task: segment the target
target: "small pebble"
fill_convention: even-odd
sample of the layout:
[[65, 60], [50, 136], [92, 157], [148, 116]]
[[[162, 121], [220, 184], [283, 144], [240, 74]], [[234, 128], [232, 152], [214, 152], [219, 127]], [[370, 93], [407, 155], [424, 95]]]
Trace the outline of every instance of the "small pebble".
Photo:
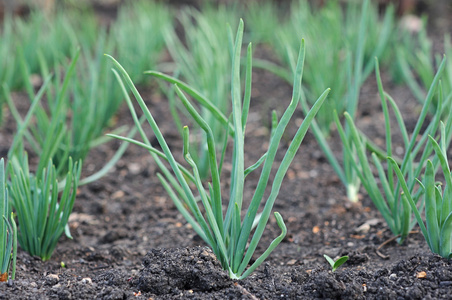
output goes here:
[[136, 175], [140, 173], [141, 169], [141, 168], [140, 164], [136, 163], [132, 163], [128, 164], [128, 166], [129, 171], [132, 175]]
[[357, 228], [356, 229], [355, 231], [365, 233], [367, 233], [370, 229], [371, 228], [369, 224], [367, 223], [365, 223], [363, 224]]
[[438, 284], [443, 287], [446, 286], [451, 286], [452, 285], [452, 281], [443, 281]]
[[316, 178], [318, 175], [318, 171], [316, 170], [313, 170], [309, 171], [309, 176], [312, 178]]
[[416, 274], [416, 278], [423, 279], [421, 278], [426, 278], [427, 274], [425, 271], [422, 271]]
[[57, 284], [59, 280], [59, 276], [55, 274], [48, 274], [46, 277], [46, 284], [53, 286], [53, 285]]
[[87, 278], [83, 278], [81, 281], [82, 283], [87, 284], [92, 284], [92, 279], [88, 277]]

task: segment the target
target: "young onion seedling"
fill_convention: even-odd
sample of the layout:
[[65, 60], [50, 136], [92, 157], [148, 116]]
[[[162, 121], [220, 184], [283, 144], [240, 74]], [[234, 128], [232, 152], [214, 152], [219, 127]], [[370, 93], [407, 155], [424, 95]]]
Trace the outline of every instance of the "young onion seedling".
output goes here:
[[332, 268], [332, 272], [333, 272], [347, 261], [350, 258], [347, 256], [343, 256], [339, 258], [335, 261], [330, 257], [328, 255], [324, 254], [324, 257], [328, 262], [331, 266]]
[[[412, 217], [412, 209], [406, 197], [400, 195], [401, 185], [394, 176], [395, 168], [391, 165], [385, 170], [383, 163], [387, 157], [393, 157], [392, 129], [389, 116], [389, 106], [394, 112], [398, 127], [402, 135], [405, 153], [403, 159], [397, 161], [400, 165], [401, 172], [407, 179], [409, 193], [413, 192], [419, 176], [426, 165], [427, 161], [433, 150], [432, 146], [428, 141], [428, 135], [435, 136], [443, 113], [441, 88], [438, 89], [438, 106], [433, 119], [421, 135], [420, 131], [426, 117], [439, 83], [439, 79], [443, 71], [445, 64], [445, 58], [440, 66], [434, 79], [415, 127], [410, 138], [405, 126], [403, 118], [394, 100], [391, 96], [384, 91], [379, 73], [378, 60], [376, 60], [376, 74], [385, 122], [386, 138], [386, 154], [384, 158], [374, 152], [371, 154], [372, 160], [370, 161], [366, 153], [366, 143], [365, 138], [358, 130], [351, 116], [346, 111], [345, 115], [346, 123], [350, 130], [350, 139], [346, 134], [336, 113], [335, 115], [337, 127], [346, 153], [350, 158], [349, 160], [357, 173], [364, 187], [377, 208], [380, 212], [394, 235], [398, 237], [398, 243], [403, 242], [416, 222]], [[420, 191], [412, 197], [418, 211], [422, 212], [424, 205]], [[451, 133], [451, 116], [449, 116], [445, 133], [446, 146], [450, 143]], [[375, 166], [378, 175], [374, 175], [371, 167], [371, 162]], [[438, 165], [437, 160], [434, 164], [434, 171]], [[380, 191], [381, 186], [384, 192]]]
[[404, 176], [401, 171], [398, 165], [393, 158], [389, 157], [388, 158], [400, 182], [403, 191], [401, 197], [405, 198], [414, 212], [417, 221], [431, 251], [445, 258], [452, 259], [452, 177], [447, 158], [446, 136], [444, 124], [441, 122], [441, 138], [440, 145], [431, 135], [429, 138], [430, 142], [434, 149], [436, 155], [435, 160], [439, 161], [446, 183], [444, 190], [435, 180], [434, 164], [428, 159], [423, 182], [418, 181], [425, 203], [425, 213], [426, 223], [421, 219], [421, 214], [416, 205], [415, 200], [418, 196], [418, 192], [414, 192], [410, 190]]
[[[231, 87], [233, 139], [232, 171], [230, 181], [230, 193], [226, 213], [223, 212], [223, 200], [220, 181], [222, 158], [217, 159], [215, 138], [209, 125], [201, 116], [176, 84], [175, 89], [187, 111], [205, 133], [209, 157], [211, 180], [206, 189], [201, 180], [197, 165], [191, 157], [189, 149], [189, 127], [183, 128], [184, 157], [192, 171], [186, 169], [176, 161], [154, 119], [124, 68], [113, 58], [109, 56], [121, 75], [120, 86], [124, 80], [133, 93], [159, 143], [163, 153], [151, 146], [142, 129], [132, 105], [128, 103], [134, 120], [139, 129], [144, 142], [137, 141], [117, 136], [116, 137], [142, 146], [150, 151], [163, 173], [157, 176], [179, 210], [201, 238], [212, 248], [218, 259], [231, 278], [242, 279], [246, 277], [261, 264], [282, 240], [286, 233], [286, 227], [280, 214], [275, 212], [276, 221], [282, 233], [275, 238], [261, 256], [256, 259], [252, 265], [248, 266], [261, 238], [285, 175], [307, 131], [312, 120], [326, 99], [329, 89], [324, 92], [315, 103], [296, 133], [276, 172], [269, 194], [259, 218], [258, 210], [263, 198], [281, 139], [289, 122], [299, 103], [305, 51], [304, 40], [301, 44], [293, 88], [292, 99], [279, 122], [275, 122], [275, 126], [271, 136], [268, 150], [258, 162], [246, 169], [244, 163], [244, 150], [245, 132], [251, 93], [251, 44], [248, 48], [244, 97], [241, 96], [240, 59], [244, 25], [241, 19], [233, 47]], [[261, 176], [243, 220], [241, 218], [244, 190], [245, 176], [262, 165]], [[196, 187], [198, 198], [190, 187], [193, 182]], [[172, 173], [161, 161], [166, 160], [171, 167]], [[251, 240], [249, 240], [255, 221], [257, 225]], [[230, 130], [226, 124], [224, 131]]]
[[60, 237], [64, 231], [74, 204], [79, 179], [81, 170], [81, 162], [72, 163], [72, 158], [69, 157], [68, 170], [65, 179], [65, 185], [60, 194], [56, 169], [51, 160], [48, 161], [47, 167], [43, 169], [41, 173], [35, 175], [29, 172], [27, 155], [24, 153], [20, 156], [13, 156], [9, 165], [9, 173], [11, 177], [11, 181], [9, 189], [11, 193], [11, 205], [16, 212], [19, 225], [18, 241], [23, 249], [33, 255], [39, 256], [44, 261], [50, 259], [53, 252]]
[[[306, 114], [309, 109], [310, 99], [326, 86], [332, 87], [331, 100], [323, 106], [318, 115], [311, 125], [311, 130], [330, 164], [345, 187], [348, 199], [352, 202], [357, 202], [359, 190], [361, 185], [359, 177], [353, 168], [348, 155], [344, 154], [342, 162], [338, 160], [328, 141], [331, 125], [334, 120], [332, 111], [336, 110], [340, 113], [347, 111], [354, 118], [358, 103], [360, 90], [363, 83], [372, 71], [374, 64], [370, 57], [380, 56], [388, 49], [387, 45], [392, 35], [394, 12], [392, 8], [387, 10], [383, 22], [379, 22], [377, 10], [367, 1], [360, 1], [361, 8], [355, 3], [348, 3], [345, 15], [337, 2], [331, 1], [316, 13], [310, 11], [308, 1], [302, 1], [291, 10], [291, 16], [288, 22], [278, 33], [276, 47], [277, 53], [293, 70], [295, 65], [296, 37], [301, 35], [312, 41], [317, 47], [308, 50], [306, 68], [313, 71], [307, 73], [305, 77], [305, 84], [301, 97], [303, 110]], [[293, 77], [290, 71], [267, 62], [260, 61], [259, 65], [290, 81]], [[350, 140], [350, 131], [347, 127], [345, 131]], [[332, 54], [330, 49], [341, 49]]]

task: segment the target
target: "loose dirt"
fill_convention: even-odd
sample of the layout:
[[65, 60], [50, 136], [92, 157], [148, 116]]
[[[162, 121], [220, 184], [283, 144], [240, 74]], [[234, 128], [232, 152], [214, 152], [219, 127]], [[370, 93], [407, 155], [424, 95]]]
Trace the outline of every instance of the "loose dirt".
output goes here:
[[[365, 191], [361, 190], [359, 203], [351, 204], [345, 197], [345, 190], [325, 158], [313, 136], [308, 133], [285, 179], [274, 209], [282, 214], [288, 229], [287, 237], [252, 275], [241, 281], [231, 280], [210, 251], [181, 216], [161, 186], [156, 176], [157, 169], [147, 151], [131, 145], [124, 156], [109, 174], [95, 183], [80, 187], [69, 224], [74, 240], [62, 237], [50, 261], [43, 262], [19, 249], [16, 280], [11, 283], [0, 284], [0, 299], [272, 299], [281, 298], [300, 299], [317, 298], [342, 299], [449, 299], [452, 291], [452, 262], [431, 253], [417, 227], [403, 245], [390, 241], [377, 251], [380, 246], [392, 238], [390, 231]], [[263, 154], [268, 144], [270, 109], [276, 109], [280, 114], [290, 101], [291, 87], [269, 73], [255, 69], [253, 77], [253, 95], [246, 144], [246, 165], [252, 164]], [[381, 110], [374, 78], [371, 76], [363, 87], [358, 112], [358, 126], [378, 144], [384, 145], [384, 133]], [[140, 90], [174, 152], [181, 153], [181, 141], [173, 125], [166, 101], [155, 84]], [[408, 122], [408, 131], [414, 127], [419, 106], [406, 87], [392, 84], [388, 75], [384, 75], [384, 87], [397, 101]], [[118, 147], [120, 142], [114, 140], [93, 150], [84, 164], [84, 177], [101, 168]], [[14, 131], [11, 116], [6, 115], [5, 127], [0, 131], [1, 153], [6, 153]], [[279, 234], [275, 219], [271, 218], [257, 250], [258, 254], [263, 252], [274, 237]], [[333, 274], [322, 254], [334, 257], [347, 255], [351, 258]], [[281, 145], [280, 150], [283, 154], [303, 116], [298, 111]], [[133, 125], [127, 107], [122, 107], [111, 129], [124, 124]], [[258, 179], [256, 174], [249, 176], [244, 197], [249, 201]], [[334, 129], [331, 138], [332, 149], [342, 149]], [[14, 100], [19, 103], [26, 103], [22, 93], [16, 93]], [[262, 50], [256, 54], [266, 58], [267, 50]], [[225, 162], [225, 176], [231, 166]]]

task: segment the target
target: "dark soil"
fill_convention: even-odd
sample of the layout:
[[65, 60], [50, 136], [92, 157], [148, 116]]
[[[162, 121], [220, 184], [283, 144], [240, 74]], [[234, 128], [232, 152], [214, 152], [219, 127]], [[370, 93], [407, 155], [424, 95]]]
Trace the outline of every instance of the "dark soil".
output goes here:
[[[282, 214], [288, 229], [288, 235], [263, 264], [244, 281], [230, 280], [211, 251], [187, 224], [161, 186], [156, 176], [157, 169], [150, 156], [145, 150], [132, 145], [110, 174], [94, 183], [80, 187], [74, 210], [69, 223], [74, 240], [62, 237], [52, 258], [45, 263], [19, 249], [18, 253], [16, 281], [0, 285], [0, 299], [273, 299], [280, 298], [303, 299], [311, 298], [350, 299], [450, 299], [452, 290], [452, 262], [431, 253], [417, 227], [402, 246], [391, 240], [378, 251], [379, 246], [393, 237], [381, 216], [363, 189], [360, 204], [351, 204], [345, 197], [345, 189], [326, 160], [312, 135], [308, 133], [285, 179], [274, 209]], [[269, 73], [255, 70], [253, 81], [253, 96], [248, 128], [246, 165], [251, 164], [265, 152], [269, 137], [268, 123], [271, 109], [276, 108], [280, 114], [290, 101], [291, 87]], [[358, 114], [358, 125], [378, 144], [383, 145], [384, 131], [375, 78], [370, 77], [363, 88]], [[155, 86], [141, 91], [171, 147], [180, 153], [180, 140], [171, 120], [166, 101]], [[385, 88], [397, 100], [410, 129], [414, 128], [419, 106], [406, 87], [393, 85], [385, 75]], [[112, 141], [92, 151], [84, 164], [84, 177], [101, 168], [119, 145], [119, 141]], [[256, 253], [262, 253], [279, 232], [275, 219], [271, 218]], [[7, 126], [0, 131], [1, 153], [6, 153], [14, 128], [10, 116], [6, 116]], [[351, 258], [333, 274], [323, 254], [333, 257], [347, 255]], [[132, 123], [129, 111], [124, 107], [120, 110], [115, 126]], [[249, 199], [259, 177], [250, 174], [245, 197]], [[279, 150], [284, 153], [296, 128], [292, 125]], [[340, 149], [339, 140], [334, 131], [330, 140], [333, 149]], [[15, 93], [15, 102], [24, 103], [22, 93]], [[265, 57], [271, 54], [261, 48], [256, 54]], [[299, 124], [303, 115], [298, 111], [295, 123]]]

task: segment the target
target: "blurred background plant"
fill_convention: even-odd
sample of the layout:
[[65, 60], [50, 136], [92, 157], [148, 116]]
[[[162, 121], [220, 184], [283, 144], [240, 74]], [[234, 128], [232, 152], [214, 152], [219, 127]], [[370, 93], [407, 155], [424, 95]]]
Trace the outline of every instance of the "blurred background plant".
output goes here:
[[[403, 42], [397, 44], [397, 63], [394, 71], [396, 80], [404, 80], [417, 100], [423, 105], [428, 88], [432, 83], [435, 75], [435, 71], [439, 66], [442, 60], [442, 55], [439, 53], [434, 54], [432, 42], [428, 36], [425, 24], [427, 18], [423, 18], [423, 24], [420, 28], [418, 33], [414, 35], [406, 31], [402, 31], [402, 36]], [[447, 107], [446, 112], [450, 112], [452, 97], [452, 62], [449, 58], [447, 62], [442, 79], [442, 85], [444, 96], [444, 101], [443, 106]], [[451, 37], [449, 33], [444, 36], [444, 53], [448, 58], [452, 57], [452, 52]], [[435, 114], [437, 104], [435, 100], [429, 109], [431, 114]]]
[[330, 131], [330, 126], [334, 122], [331, 112], [335, 108], [339, 113], [348, 109], [351, 113], [356, 109], [360, 88], [362, 84], [373, 70], [373, 57], [378, 56], [382, 61], [386, 56], [390, 58], [388, 44], [391, 40], [394, 29], [394, 9], [390, 6], [386, 11], [385, 15], [381, 21], [378, 11], [374, 5], [370, 5], [369, 1], [364, 1], [360, 4], [353, 2], [348, 2], [344, 10], [338, 1], [327, 1], [324, 6], [316, 9], [305, 0], [293, 2], [290, 12], [290, 16], [279, 26], [274, 30], [272, 38], [276, 53], [286, 67], [284, 78], [289, 79], [293, 77], [297, 45], [297, 37], [303, 36], [306, 41], [315, 46], [308, 50], [307, 56], [304, 93], [308, 103], [312, 102], [312, 95], [316, 95], [327, 87], [331, 87], [332, 91], [330, 97], [332, 101], [322, 108], [316, 120], [323, 133], [327, 136]]
[[[67, 93], [69, 85], [75, 71], [75, 66], [79, 56], [79, 50], [67, 68], [62, 83], [60, 73], [56, 73], [54, 77], [50, 74], [46, 74], [46, 82], [35, 96], [31, 81], [25, 81], [29, 95], [31, 106], [24, 120], [23, 121], [15, 106], [12, 98], [5, 88], [5, 94], [9, 108], [16, 121], [18, 129], [8, 153], [8, 158], [10, 159], [22, 152], [25, 140], [30, 147], [39, 159], [39, 162], [36, 173], [41, 173], [51, 158], [57, 167], [57, 172], [59, 178], [67, 173], [67, 162], [70, 156], [71, 148], [70, 131], [67, 126], [70, 109], [70, 101]], [[30, 74], [24, 61], [23, 78], [30, 78]], [[79, 129], [87, 124], [77, 123]], [[44, 96], [46, 100], [45, 105], [41, 103]], [[44, 72], [48, 70], [43, 66]], [[84, 147], [90, 147], [85, 143]], [[32, 122], [35, 118], [36, 122]]]
[[82, 45], [91, 48], [97, 38], [98, 28], [94, 13], [90, 11], [79, 12], [75, 10], [68, 11], [55, 13], [50, 19], [41, 11], [32, 11], [26, 19], [16, 18], [6, 15], [3, 24], [3, 31], [6, 36], [2, 41], [0, 48], [3, 55], [0, 58], [0, 66], [3, 66], [0, 75], [0, 80], [8, 85], [10, 89], [16, 90], [25, 88], [26, 82], [31, 79], [20, 76], [25, 63], [30, 74], [40, 74], [43, 63], [50, 69], [56, 68], [65, 58], [73, 56], [78, 46]]
[[[114, 78], [103, 56], [104, 52], [117, 53], [134, 67], [134, 75], [144, 78], [142, 74], [145, 69], [154, 67], [164, 47], [163, 32], [165, 27], [171, 25], [171, 17], [167, 8], [161, 5], [152, 5], [143, 1], [122, 7], [116, 26], [109, 31], [98, 27], [91, 10], [84, 8], [82, 13], [75, 10], [68, 14], [78, 20], [77, 27], [71, 26], [70, 19], [65, 19], [66, 11], [56, 11], [50, 23], [45, 14], [37, 12], [31, 15], [29, 20], [19, 22], [20, 26], [10, 25], [18, 30], [18, 36], [13, 35], [18, 51], [14, 58], [17, 71], [12, 72], [27, 92], [30, 102], [28, 117], [23, 120], [14, 103], [10, 84], [3, 82], [3, 94], [20, 131], [9, 151], [8, 157], [12, 157], [20, 144], [24, 145], [28, 151], [33, 151], [40, 159], [36, 172], [40, 174], [50, 158], [55, 163], [58, 178], [65, 177], [67, 170], [69, 157], [76, 161], [85, 159], [91, 148], [108, 140], [103, 134], [106, 129], [112, 125], [111, 121], [122, 103], [121, 91], [114, 82]], [[86, 183], [98, 178], [107, 172], [107, 167], [82, 182]], [[124, 144], [107, 166], [111, 167], [125, 150]], [[136, 39], [137, 29], [142, 36], [154, 32], [149, 38]], [[38, 82], [39, 92], [35, 93], [35, 77], [42, 78], [42, 83]], [[40, 30], [48, 33], [42, 36], [31, 30]], [[53, 28], [48, 31], [41, 23]], [[149, 19], [150, 13], [154, 14], [153, 21]], [[71, 52], [71, 58], [67, 58], [67, 52]], [[57, 24], [60, 26], [52, 26], [48, 24]]]
[[[110, 38], [115, 45], [115, 51], [116, 57], [122, 61], [127, 70], [130, 70], [130, 75], [136, 84], [145, 84], [145, 79], [149, 76], [144, 76], [143, 71], [150, 69], [154, 69], [161, 59], [161, 55], [165, 46], [165, 42], [164, 38], [166, 34], [173, 26], [169, 7], [154, 1], [131, 1], [120, 7], [122, 8], [118, 12], [118, 16], [110, 31]], [[104, 53], [113, 53], [105, 49]], [[116, 95], [121, 95], [121, 91], [117, 91]], [[112, 76], [111, 71], [108, 75]]]
[[[232, 37], [228, 36], [226, 24], [237, 23], [236, 11], [225, 6], [217, 8], [207, 6], [201, 11], [189, 8], [184, 9], [179, 13], [177, 18], [183, 29], [183, 36], [177, 33], [175, 27], [168, 27], [164, 35], [168, 51], [176, 64], [173, 73], [175, 78], [179, 77], [205, 98], [210, 100], [211, 104], [220, 112], [227, 117], [230, 112], [230, 97], [231, 81], [230, 77], [231, 63], [230, 47], [224, 46], [231, 43]], [[209, 172], [209, 158], [206, 140], [206, 136], [189, 114], [176, 103], [174, 89], [164, 88], [170, 102], [170, 106], [173, 117], [180, 133], [183, 129], [181, 116], [191, 119], [196, 133], [192, 137], [190, 154], [198, 165], [201, 178], [206, 179]], [[227, 132], [223, 123], [205, 107], [201, 106], [201, 114], [204, 120], [209, 124], [216, 141], [223, 141]]]
[[[373, 57], [388, 57], [388, 43], [393, 39], [394, 23], [394, 8], [389, 6], [381, 22], [377, 8], [368, 1], [363, 1], [360, 6], [355, 3], [348, 3], [343, 11], [339, 2], [335, 1], [328, 1], [320, 9], [316, 9], [305, 0], [301, 0], [292, 5], [290, 16], [281, 26], [275, 27], [273, 38], [273, 44], [279, 57], [289, 69], [264, 61], [258, 61], [258, 65], [273, 72], [288, 81], [292, 81], [296, 46], [296, 37], [302, 36], [314, 46], [307, 53], [307, 60], [305, 80], [302, 97], [303, 109], [306, 114], [314, 96], [329, 86], [333, 92], [329, 96], [333, 99], [323, 106], [311, 128], [323, 152], [346, 189], [348, 199], [353, 202], [358, 201], [360, 182], [359, 178], [349, 162], [350, 157], [343, 153], [342, 165], [338, 160], [335, 154], [337, 150], [333, 151], [328, 144], [334, 110], [340, 113], [347, 110], [353, 118], [357, 109], [361, 86], [373, 70]], [[351, 132], [346, 128], [346, 135]], [[269, 22], [275, 22], [273, 17]], [[271, 39], [263, 37], [264, 41]]]

